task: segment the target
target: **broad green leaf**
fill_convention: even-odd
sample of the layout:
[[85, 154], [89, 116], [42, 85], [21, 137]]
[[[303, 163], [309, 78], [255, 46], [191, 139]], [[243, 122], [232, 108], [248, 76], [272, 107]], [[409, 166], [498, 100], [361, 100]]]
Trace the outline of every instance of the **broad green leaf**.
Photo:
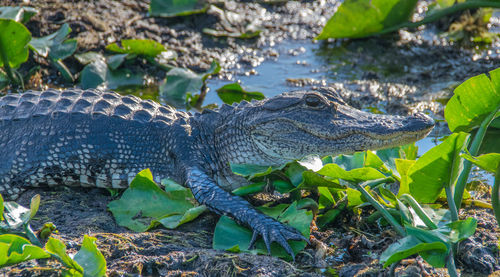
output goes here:
[[286, 168], [284, 172], [285, 174], [293, 185], [297, 187], [301, 184], [302, 184], [304, 180], [303, 177], [303, 173], [307, 171], [307, 169], [303, 166], [296, 162], [294, 162], [289, 164]]
[[28, 220], [31, 220], [36, 214], [39, 208], [40, 202], [40, 196], [39, 194], [35, 194], [37, 195], [33, 196], [30, 202], [30, 215]]
[[153, 221], [153, 224], [157, 223], [161, 224], [166, 228], [170, 229], [174, 229], [183, 224], [191, 221], [195, 219], [200, 215], [208, 209], [205, 205], [200, 205], [202, 206], [197, 206], [189, 209], [187, 210], [183, 213], [176, 213], [167, 215]]
[[97, 239], [96, 238], [85, 235], [80, 250], [75, 254], [74, 259], [83, 269], [83, 277], [98, 277], [106, 275], [106, 261], [104, 257], [97, 247], [95, 243]]
[[347, 188], [346, 191], [348, 202], [348, 207], [350, 208], [355, 207], [362, 204], [366, 202], [362, 196], [361, 192], [355, 189]]
[[406, 225], [406, 230], [408, 235], [414, 236], [423, 242], [428, 243], [440, 243], [445, 246], [447, 250], [444, 252], [441, 250], [432, 250], [426, 251], [419, 253], [422, 258], [427, 262], [433, 266], [439, 268], [445, 267], [446, 263], [447, 255], [451, 248], [451, 244], [448, 237], [443, 234], [438, 230], [426, 230]]
[[275, 189], [277, 191], [281, 193], [287, 193], [295, 189], [296, 187], [291, 184], [290, 182], [283, 180], [274, 180], [273, 182], [273, 186]]
[[468, 218], [465, 220], [460, 220], [447, 224], [448, 227], [451, 228], [451, 233], [449, 234], [450, 240], [451, 242], [456, 243], [468, 238], [468, 237], [473, 236], [476, 230], [477, 226], [477, 220], [473, 218]]
[[409, 194], [410, 192], [408, 176], [408, 172], [409, 170], [416, 162], [415, 160], [395, 159], [395, 166], [397, 171], [400, 175], [400, 185], [398, 193], [398, 197], [404, 194]]
[[[237, 245], [241, 252], [247, 252], [257, 254], [266, 254], [267, 252], [263, 239], [259, 238], [253, 250], [247, 250], [252, 236], [252, 231], [239, 225], [235, 221], [223, 215], [219, 220], [214, 231], [213, 244], [214, 249], [228, 250], [235, 251]], [[280, 222], [288, 224], [301, 232], [305, 237], [309, 237], [310, 226], [313, 216], [311, 212], [297, 208], [297, 203], [293, 202], [288, 208], [284, 209], [287, 205], [283, 204], [270, 208], [260, 208], [261, 211], [270, 216], [275, 218], [277, 217]], [[273, 256], [291, 259], [291, 258], [282, 247], [275, 243], [271, 244], [271, 253]], [[289, 243], [295, 253], [301, 251], [306, 246], [306, 242], [302, 241], [296, 241], [290, 240]]]
[[220, 65], [216, 62], [212, 62], [211, 68], [205, 73], [198, 74], [188, 69], [182, 68], [174, 68], [166, 73], [166, 78], [160, 86], [159, 92], [161, 97], [171, 104], [177, 107], [181, 107], [185, 106], [187, 100], [186, 97], [187, 94], [194, 94], [199, 92], [203, 86], [207, 77], [211, 75], [216, 74], [220, 71]]
[[379, 179], [387, 177], [377, 170], [373, 168], [366, 167], [360, 168], [356, 168], [349, 171], [345, 170], [336, 164], [327, 164], [320, 170], [316, 173], [335, 179], [342, 179], [346, 181], [354, 182], [358, 183], [364, 181]]
[[336, 12], [328, 21], [320, 34], [316, 39], [321, 40], [331, 38], [362, 38], [379, 32], [385, 29], [405, 22], [410, 18], [417, 3], [417, 0], [346, 0], [341, 4]]
[[247, 164], [230, 164], [230, 167], [233, 173], [243, 176], [249, 179], [252, 179], [258, 177], [264, 176], [269, 174], [273, 171], [281, 169], [285, 166], [284, 165], [279, 167], [270, 166], [266, 166]]
[[479, 126], [484, 119], [490, 114], [497, 111], [500, 107], [500, 67], [489, 72], [489, 77], [485, 74], [478, 75], [467, 80], [454, 90], [454, 96], [448, 102], [445, 108], [445, 118], [451, 131], [456, 132], [461, 131], [468, 132], [472, 129]]
[[44, 57], [48, 56], [53, 60], [62, 60], [72, 55], [75, 51], [77, 47], [77, 39], [67, 39], [68, 34], [71, 32], [71, 29], [66, 22], [58, 31], [47, 36], [39, 38], [33, 38], [30, 43], [31, 48], [40, 55]]
[[4, 7], [0, 7], [0, 18], [7, 19], [11, 19], [24, 24], [24, 23], [28, 22], [31, 17], [38, 13], [38, 12], [35, 8], [31, 7], [23, 7], [15, 6], [17, 7], [6, 6], [2, 6]]
[[83, 268], [66, 253], [66, 247], [63, 242], [59, 240], [52, 237], [49, 237], [49, 238], [45, 246], [46, 251], [56, 256], [61, 263], [66, 267], [70, 269], [73, 269], [80, 273], [83, 273]]
[[333, 162], [341, 167], [346, 170], [351, 170], [356, 168], [360, 168], [364, 166], [365, 154], [364, 152], [358, 152], [351, 155], [339, 155], [333, 159]]
[[38, 259], [49, 258], [50, 255], [40, 248], [36, 246], [31, 244], [28, 240], [22, 237], [16, 235], [10, 234], [0, 235], [0, 267], [16, 264], [25, 261], [33, 259]]
[[250, 92], [245, 90], [241, 87], [239, 83], [231, 83], [233, 84], [228, 84], [216, 90], [218, 95], [224, 103], [229, 104], [238, 103], [244, 100], [249, 101], [254, 100], [252, 99], [261, 100], [266, 97], [260, 92]]
[[427, 243], [423, 242], [414, 236], [410, 235], [399, 240], [391, 245], [382, 253], [380, 257], [380, 261], [383, 265], [385, 267], [415, 254], [418, 254], [427, 251], [434, 251], [439, 253], [446, 257], [447, 247], [444, 243], [440, 242], [435, 242]]
[[460, 153], [466, 145], [469, 135], [465, 133], [454, 133], [440, 144], [432, 148], [416, 161], [415, 164], [408, 169], [409, 188], [412, 196], [420, 203], [433, 203], [437, 198], [444, 187], [454, 185], [462, 167], [462, 161], [460, 157]]
[[326, 187], [318, 187], [319, 199], [319, 209], [323, 209], [331, 206], [335, 204], [336, 201], [335, 200], [330, 190]]
[[115, 54], [117, 55], [112, 55], [106, 58], [106, 63], [111, 70], [116, 70], [126, 59], [129, 55], [130, 54]]
[[[22, 24], [13, 20], [9, 19], [0, 19], [0, 53], [3, 52], [8, 61], [10, 67], [15, 68], [19, 66], [23, 63], [27, 61], [29, 52], [28, 49], [28, 44], [31, 39], [31, 34], [26, 27]], [[3, 59], [0, 58], [0, 67], [4, 65]]]
[[4, 202], [4, 214], [3, 214], [5, 221], [0, 222], [0, 230], [15, 230], [22, 227], [25, 223], [26, 225], [30, 219], [31, 215], [30, 210], [22, 206], [15, 202], [9, 201]]
[[146, 39], [130, 39], [126, 40], [121, 40], [121, 48], [116, 42], [106, 46], [106, 50], [122, 54], [132, 54], [150, 57], [155, 57], [161, 53], [168, 50], [160, 43], [152, 40]]
[[326, 226], [332, 222], [340, 215], [343, 210], [344, 209], [338, 208], [334, 208], [336, 209], [331, 209], [329, 210], [324, 214], [318, 216], [317, 220], [317, 224], [319, 228], [322, 228]]
[[342, 190], [346, 188], [340, 184], [339, 184], [338, 180], [331, 180], [330, 178], [326, 178], [317, 173], [309, 171], [305, 171], [303, 172], [302, 173], [302, 182], [296, 187], [299, 189], [307, 189], [325, 187], [333, 189]]
[[152, 16], [168, 17], [183, 16], [199, 13], [204, 13], [208, 7], [204, 1], [200, 0], [151, 0], [149, 10], [149, 14]]
[[366, 154], [364, 165], [366, 167], [371, 167], [376, 169], [380, 171], [380, 172], [387, 173], [391, 172], [391, 171], [387, 166], [381, 159], [381, 158], [373, 152], [369, 150], [365, 152]]
[[474, 157], [469, 154], [462, 154], [461, 156], [466, 159], [470, 161], [484, 170], [492, 173], [496, 173], [497, 170], [500, 166], [500, 153], [489, 153], [487, 154], [481, 155], [477, 157]]
[[131, 72], [130, 70], [126, 69], [111, 70], [107, 65], [103, 59], [98, 59], [85, 66], [80, 75], [80, 84], [83, 89], [96, 88], [100, 87], [110, 89], [116, 89], [121, 87], [132, 86], [142, 86], [144, 81], [144, 77], [140, 74]]
[[192, 194], [188, 189], [176, 184], [168, 183], [165, 184], [165, 192], [154, 182], [150, 169], [146, 169], [137, 174], [127, 190], [123, 194], [121, 198], [113, 201], [108, 204], [108, 208], [113, 214], [118, 224], [126, 227], [137, 232], [143, 232], [154, 226], [152, 222], [168, 215], [177, 214], [182, 215], [194, 206], [192, 202], [193, 198]]
[[257, 182], [259, 183], [254, 183], [244, 186], [238, 188], [232, 191], [232, 194], [240, 196], [242, 196], [257, 193], [263, 191], [263, 190], [266, 185], [266, 183], [264, 182]]

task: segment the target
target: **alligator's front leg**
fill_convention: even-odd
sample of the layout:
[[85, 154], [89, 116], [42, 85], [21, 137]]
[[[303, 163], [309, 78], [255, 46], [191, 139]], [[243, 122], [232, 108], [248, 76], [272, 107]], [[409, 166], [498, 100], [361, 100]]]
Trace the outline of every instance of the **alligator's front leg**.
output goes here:
[[220, 188], [214, 181], [214, 180], [198, 168], [188, 168], [187, 173], [186, 185], [191, 189], [194, 196], [198, 202], [205, 205], [211, 210], [219, 214], [229, 215], [239, 223], [249, 226], [253, 231], [253, 236], [249, 248], [253, 247], [258, 235], [261, 235], [266, 245], [268, 251], [270, 254], [270, 244], [274, 241], [278, 243], [294, 258], [294, 252], [286, 240], [302, 240], [309, 241], [302, 234], [292, 227], [285, 225], [270, 217], [258, 211], [241, 197], [233, 195]]

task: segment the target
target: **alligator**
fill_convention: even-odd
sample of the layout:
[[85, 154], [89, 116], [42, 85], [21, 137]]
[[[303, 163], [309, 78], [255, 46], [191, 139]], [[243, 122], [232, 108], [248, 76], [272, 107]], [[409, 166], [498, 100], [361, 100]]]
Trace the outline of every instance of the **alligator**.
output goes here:
[[218, 109], [192, 114], [132, 96], [123, 96], [111, 91], [69, 89], [65, 90], [27, 91], [21, 94], [6, 94], [0, 100], [0, 194], [13, 200], [29, 187], [65, 185], [74, 186], [112, 188], [126, 188], [135, 175], [144, 168], [152, 169], [155, 181], [168, 178], [189, 187], [197, 201], [216, 213], [230, 216], [253, 230], [252, 245], [260, 235], [269, 251], [271, 242], [277, 242], [293, 257], [293, 252], [287, 240], [309, 240], [295, 229], [259, 212], [241, 197], [233, 195], [229, 191], [248, 183], [245, 179], [232, 173], [229, 164], [247, 164], [277, 166], [314, 154], [322, 156], [344, 154], [370, 149], [374, 150], [411, 143], [425, 137], [434, 126], [433, 119], [421, 113], [405, 116], [370, 114], [347, 105], [335, 90], [328, 88], [317, 88], [310, 91], [297, 91], [262, 100], [222, 106]]

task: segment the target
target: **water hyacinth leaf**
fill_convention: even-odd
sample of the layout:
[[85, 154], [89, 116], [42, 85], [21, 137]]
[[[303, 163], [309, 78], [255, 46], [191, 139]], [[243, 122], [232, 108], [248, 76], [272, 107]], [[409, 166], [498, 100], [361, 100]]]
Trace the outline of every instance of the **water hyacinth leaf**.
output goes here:
[[111, 70], [116, 70], [126, 59], [129, 55], [130, 54], [115, 54], [117, 55], [112, 55], [106, 58], [106, 63]]
[[149, 57], [155, 57], [161, 53], [168, 50], [160, 43], [152, 40], [146, 39], [130, 39], [126, 40], [121, 40], [121, 48], [116, 42], [106, 46], [106, 50], [122, 54], [132, 54], [144, 56]]
[[98, 59], [85, 66], [80, 75], [80, 84], [83, 89], [96, 88], [98, 87], [110, 89], [116, 89], [121, 87], [132, 86], [142, 86], [144, 79], [142, 75], [138, 73], [134, 73], [127, 69], [111, 70], [105, 62], [104, 59]]
[[22, 262], [33, 259], [40, 259], [49, 258], [50, 254], [47, 253], [41, 248], [31, 244], [28, 240], [22, 237], [16, 235], [10, 234], [0, 235], [0, 267], [16, 264]]
[[262, 182], [257, 182], [259, 183], [255, 183], [240, 187], [232, 191], [233, 194], [235, 195], [242, 196], [257, 193], [263, 191], [266, 185], [266, 183]]
[[444, 141], [431, 149], [419, 158], [412, 167], [408, 169], [408, 173], [409, 189], [412, 196], [420, 203], [433, 203], [437, 198], [445, 186], [449, 186], [455, 183], [462, 166], [462, 160], [460, 157], [460, 153], [466, 145], [469, 135], [465, 133], [453, 133]]
[[4, 214], [3, 214], [5, 221], [0, 223], [0, 231], [4, 230], [5, 231], [11, 230], [15, 230], [21, 227], [25, 224], [27, 224], [30, 219], [31, 214], [30, 210], [22, 206], [15, 202], [9, 201], [4, 202]]
[[460, 220], [452, 222], [446, 225], [451, 229], [450, 235], [449, 233], [450, 240], [452, 243], [456, 243], [468, 238], [468, 237], [473, 236], [475, 232], [477, 227], [477, 220], [473, 218], [468, 218], [465, 220]]
[[348, 203], [348, 207], [351, 208], [351, 207], [355, 207], [362, 204], [366, 202], [363, 197], [362, 194], [362, 193], [355, 189], [347, 188], [346, 191]]
[[238, 103], [244, 100], [249, 101], [254, 100], [252, 99], [261, 100], [266, 97], [260, 92], [252, 92], [244, 90], [239, 83], [231, 83], [233, 84], [228, 84], [216, 90], [218, 95], [224, 103], [229, 104]]
[[278, 167], [272, 166], [266, 166], [247, 164], [231, 164], [230, 162], [230, 167], [233, 173], [243, 176], [249, 179], [252, 179], [258, 177], [264, 176], [269, 174], [273, 171], [283, 169], [284, 165]]
[[46, 251], [51, 254], [52, 254], [57, 257], [58, 260], [66, 267], [75, 271], [79, 273], [83, 273], [83, 268], [66, 253], [66, 247], [64, 243], [59, 240], [52, 237], [49, 237], [49, 238], [45, 246]]
[[206, 78], [211, 75], [216, 74], [220, 71], [220, 65], [216, 62], [212, 62], [210, 69], [204, 73], [198, 74], [188, 69], [182, 68], [174, 68], [166, 73], [166, 78], [160, 86], [159, 93], [162, 98], [169, 103], [177, 107], [182, 107], [187, 103], [186, 95], [189, 94], [193, 95], [199, 93], [205, 82]]
[[67, 39], [68, 34], [71, 32], [71, 29], [67, 23], [64, 23], [59, 30], [47, 36], [39, 38], [33, 38], [30, 43], [30, 47], [41, 56], [45, 57], [49, 56], [53, 60], [62, 60], [72, 55], [75, 51], [77, 47], [77, 39]]
[[333, 159], [333, 162], [341, 167], [346, 170], [352, 170], [352, 169], [364, 167], [365, 156], [365, 152], [358, 152], [351, 155], [339, 155]]
[[204, 13], [208, 6], [205, 1], [201, 0], [151, 0], [149, 10], [149, 14], [152, 16], [168, 17], [183, 16], [200, 13]]
[[418, 0], [346, 0], [341, 4], [336, 12], [328, 21], [320, 34], [315, 38], [321, 40], [331, 38], [362, 38], [379, 32], [385, 29], [402, 23], [407, 21], [413, 13]]
[[294, 187], [290, 182], [282, 180], [274, 180], [273, 182], [273, 186], [275, 190], [281, 193], [287, 193], [295, 189], [295, 185]]
[[462, 154], [461, 156], [466, 159], [470, 161], [484, 170], [492, 173], [496, 173], [497, 170], [500, 166], [500, 153], [489, 153], [487, 154], [481, 155], [477, 157], [474, 157], [469, 154]]
[[478, 75], [467, 80], [454, 90], [454, 96], [448, 102], [445, 108], [445, 118], [451, 131], [456, 132], [461, 131], [468, 132], [472, 129], [479, 126], [486, 117], [492, 113], [497, 112], [500, 107], [500, 67], [489, 72], [489, 77], [485, 74]]
[[414, 236], [410, 235], [396, 242], [391, 245], [382, 253], [380, 257], [380, 261], [383, 265], [385, 267], [415, 254], [421, 253], [425, 251], [435, 251], [441, 253], [441, 255], [446, 256], [447, 247], [444, 243], [440, 242], [433, 242], [427, 243], [422, 241]]
[[371, 167], [376, 169], [384, 173], [390, 173], [391, 171], [380, 157], [371, 151], [369, 150], [365, 152], [366, 154], [364, 165], [366, 167]]
[[415, 160], [395, 159], [395, 163], [396, 169], [400, 176], [400, 185], [398, 193], [398, 197], [404, 194], [409, 194], [410, 192], [408, 174], [409, 169], [414, 165], [416, 161]]
[[302, 174], [302, 181], [297, 187], [297, 189], [304, 189], [319, 188], [323, 187], [333, 189], [342, 190], [346, 188], [338, 182], [338, 180], [333, 180], [320, 175], [320, 174], [314, 172], [308, 171], [303, 171]]
[[285, 174], [293, 185], [297, 187], [301, 184], [302, 184], [304, 180], [303, 177], [303, 173], [308, 170], [303, 166], [296, 162], [293, 162], [287, 166], [285, 170]]
[[29, 19], [33, 16], [38, 13], [38, 10], [32, 7], [19, 7], [3, 6], [5, 7], [0, 7], [0, 18], [6, 19], [10, 19], [14, 20], [23, 24], [29, 21]]
[[191, 201], [194, 198], [189, 190], [181, 186], [168, 183], [165, 184], [165, 192], [154, 182], [150, 169], [146, 169], [137, 174], [127, 190], [123, 194], [120, 199], [112, 201], [108, 204], [108, 208], [113, 214], [118, 224], [126, 227], [134, 231], [141, 232], [145, 231], [154, 226], [152, 221], [170, 214], [183, 214], [188, 210], [194, 207]]
[[[10, 67], [16, 68], [23, 63], [27, 61], [29, 52], [28, 49], [28, 44], [31, 39], [31, 34], [26, 27], [22, 24], [13, 20], [9, 19], [0, 19], [0, 53], [3, 52], [8, 62]], [[4, 62], [3, 58], [0, 58], [0, 66], [4, 66]]]
[[[219, 220], [214, 231], [213, 244], [214, 249], [228, 250], [227, 249], [235, 250], [237, 245], [241, 252], [245, 252], [257, 254], [267, 254], [267, 250], [262, 238], [258, 239], [253, 250], [247, 250], [252, 236], [252, 231], [239, 225], [229, 217], [223, 216]], [[288, 224], [301, 232], [305, 237], [309, 237], [309, 227], [313, 217], [312, 212], [301, 209], [297, 209], [297, 203], [295, 202], [286, 208], [287, 204], [282, 204], [271, 208], [267, 207], [258, 208], [264, 213], [271, 217], [276, 218], [283, 223]], [[291, 260], [291, 258], [282, 247], [277, 244], [271, 244], [271, 255]], [[295, 241], [288, 241], [295, 254], [305, 248], [307, 242], [301, 241]]]
[[353, 169], [349, 171], [345, 170], [336, 164], [327, 164], [320, 170], [316, 173], [335, 179], [342, 179], [346, 181], [354, 182], [358, 183], [364, 181], [379, 179], [387, 177], [379, 171], [373, 168], [368, 167], [358, 168]]
[[104, 257], [97, 247], [95, 243], [97, 239], [96, 238], [85, 235], [80, 250], [75, 254], [74, 259], [83, 269], [83, 277], [98, 277], [106, 275], [106, 261]]
[[169, 229], [174, 229], [183, 224], [191, 221], [195, 219], [200, 215], [207, 210], [206, 205], [202, 205], [191, 208], [187, 210], [183, 213], [175, 213], [164, 216], [153, 221], [152, 225], [160, 224]]

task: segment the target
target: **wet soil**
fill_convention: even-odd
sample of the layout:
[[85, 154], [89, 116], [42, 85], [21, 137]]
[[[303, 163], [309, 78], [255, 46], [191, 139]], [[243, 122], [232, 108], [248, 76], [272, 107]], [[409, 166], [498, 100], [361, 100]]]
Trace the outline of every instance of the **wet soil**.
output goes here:
[[[106, 45], [123, 39], [136, 38], [153, 39], [176, 51], [180, 57], [171, 64], [200, 72], [208, 68], [213, 59], [219, 60], [222, 72], [207, 83], [212, 92], [207, 96], [205, 104], [221, 102], [212, 91], [223, 84], [239, 80], [250, 90], [259, 90], [270, 96], [289, 90], [324, 85], [336, 87], [351, 104], [357, 107], [392, 113], [404, 114], [423, 110], [438, 119], [444, 118], [442, 100], [450, 97], [453, 88], [468, 77], [493, 69], [500, 64], [500, 45], [498, 41], [484, 49], [466, 48], [449, 42], [437, 36], [434, 25], [381, 38], [353, 41], [312, 42], [338, 5], [337, 1], [289, 1], [268, 3], [251, 1], [216, 3], [220, 7], [238, 14], [235, 25], [245, 26], [252, 22], [262, 29], [261, 35], [255, 39], [216, 38], [203, 34], [202, 29], [206, 27], [222, 31], [219, 18], [213, 13], [177, 18], [154, 18], [147, 15], [149, 1], [120, 0], [72, 1], [55, 0], [41, 1], [18, 1], [0, 0], [0, 5], [29, 5], [37, 8], [40, 12], [27, 25], [34, 37], [51, 34], [66, 22], [72, 29], [71, 37], [78, 39], [77, 53], [92, 51], [103, 52]], [[275, 257], [228, 253], [211, 249], [213, 232], [218, 216], [208, 212], [196, 220], [175, 230], [159, 229], [143, 233], [135, 233], [117, 225], [105, 206], [114, 198], [105, 190], [61, 187], [54, 189], [35, 189], [25, 192], [18, 202], [26, 207], [33, 195], [40, 194], [42, 199], [39, 212], [32, 223], [34, 230], [51, 220], [60, 230], [55, 236], [63, 240], [71, 253], [79, 249], [83, 235], [88, 234], [98, 238], [97, 245], [106, 258], [109, 276], [131, 275], [211, 276], [387, 276], [390, 269], [383, 269], [377, 258], [384, 249], [399, 237], [388, 228], [369, 224], [363, 221], [364, 216], [345, 212], [337, 222], [321, 231], [313, 231], [312, 244], [299, 254], [295, 263], [289, 263]], [[460, 217], [472, 216], [478, 220], [478, 230], [461, 256], [457, 265], [462, 272], [474, 276], [499, 275], [498, 226], [490, 210], [469, 206]], [[59, 264], [54, 261], [32, 261], [0, 270], [0, 275], [17, 276], [55, 276], [61, 273]], [[42, 58], [31, 56], [42, 69], [27, 83], [30, 89], [74, 86], [64, 82], [59, 73]], [[402, 261], [394, 270], [398, 276], [447, 276], [446, 270], [432, 268], [420, 258], [410, 258]], [[164, 78], [164, 72], [143, 65], [155, 84]], [[65, 62], [73, 73], [81, 71], [82, 66], [71, 56]], [[493, 21], [491, 28], [499, 28], [498, 15]], [[447, 127], [442, 123], [437, 132]], [[480, 197], [488, 199], [488, 192]], [[28, 62], [25, 69], [35, 64]]]

